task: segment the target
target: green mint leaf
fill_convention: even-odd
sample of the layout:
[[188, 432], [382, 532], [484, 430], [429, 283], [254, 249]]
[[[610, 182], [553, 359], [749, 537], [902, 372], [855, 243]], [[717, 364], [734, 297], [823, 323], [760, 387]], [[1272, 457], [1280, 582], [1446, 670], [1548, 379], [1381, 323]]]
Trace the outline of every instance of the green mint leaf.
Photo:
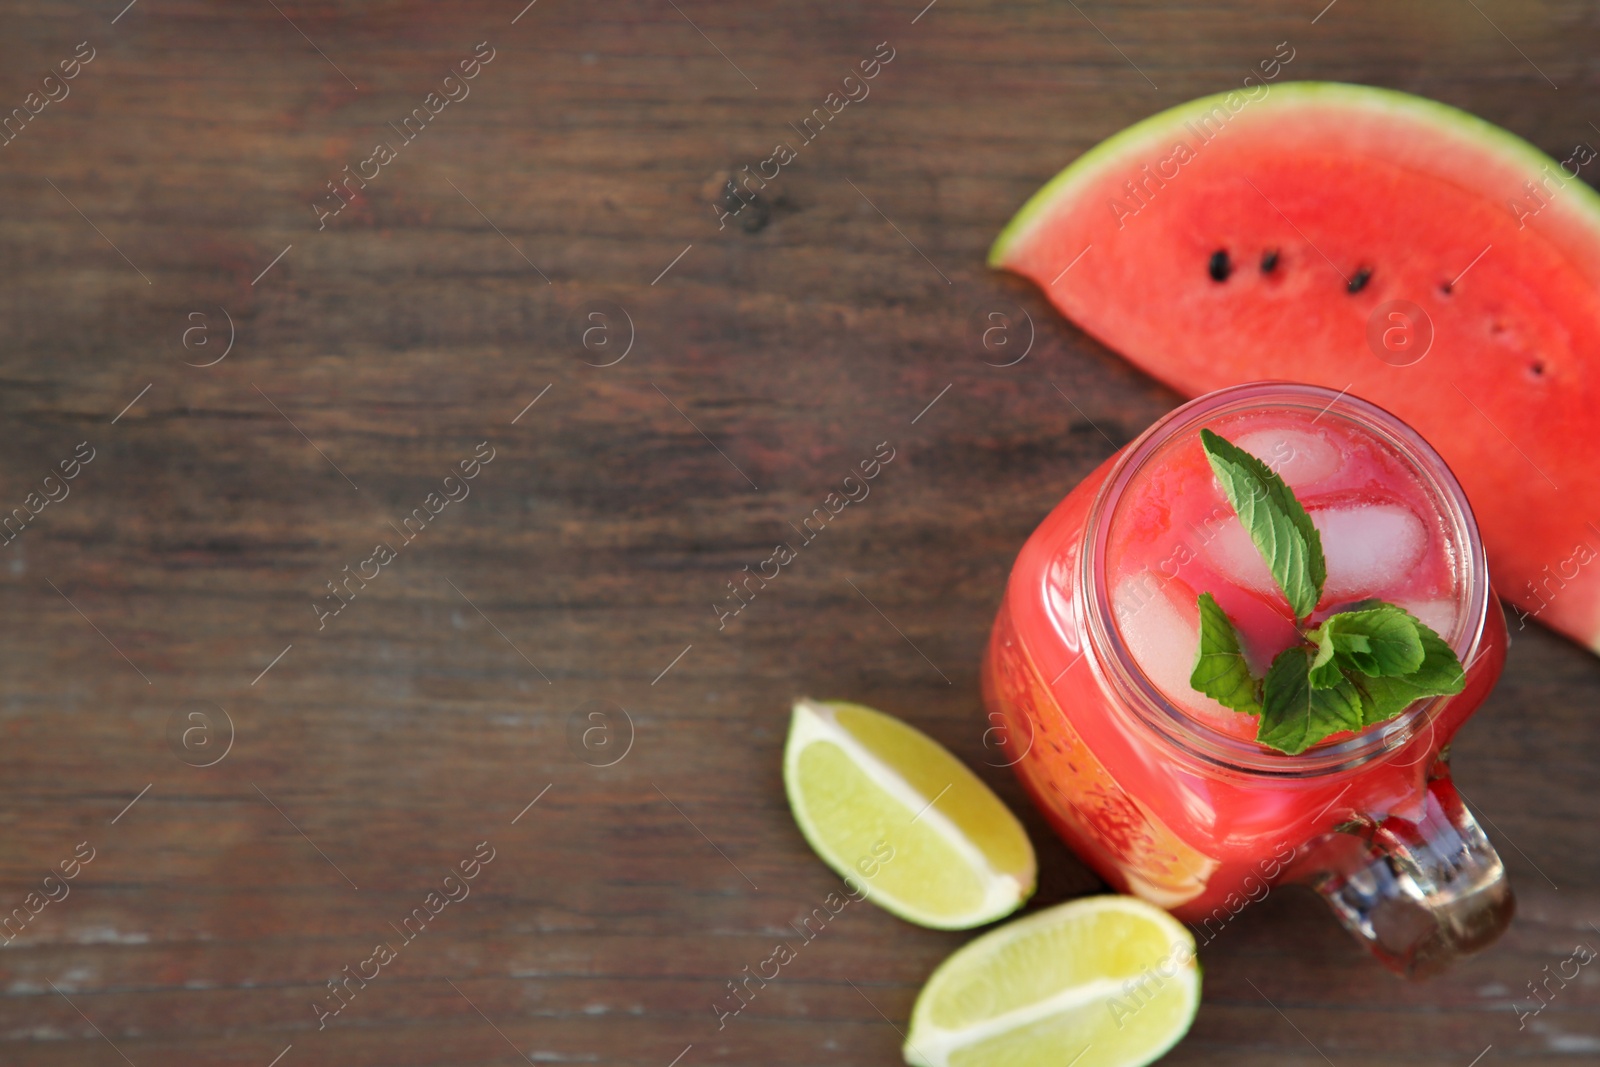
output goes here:
[[1437, 633], [1414, 617], [1407, 615], [1420, 642], [1423, 658], [1417, 667], [1406, 674], [1383, 676], [1354, 676], [1351, 680], [1363, 694], [1363, 726], [1370, 726], [1393, 718], [1415, 701], [1426, 697], [1453, 695], [1462, 691], [1465, 683], [1464, 670], [1454, 651]]
[[1332, 634], [1320, 628], [1310, 634], [1310, 638], [1317, 641], [1318, 646], [1310, 666], [1309, 679], [1313, 688], [1322, 689], [1333, 688], [1344, 678]]
[[1365, 675], [1389, 677], [1410, 675], [1423, 665], [1424, 650], [1417, 623], [1408, 613], [1398, 607], [1378, 602], [1375, 606], [1336, 614], [1327, 618], [1307, 636], [1319, 644], [1317, 665], [1330, 661], [1338, 666], [1353, 669]]
[[1296, 755], [1334, 733], [1362, 728], [1364, 718], [1361, 694], [1348, 679], [1342, 678], [1338, 684], [1325, 688], [1313, 688], [1310, 678], [1311, 651], [1297, 645], [1279, 654], [1269, 669], [1264, 682], [1262, 708], [1257, 736], [1259, 742], [1290, 755]]
[[1212, 468], [1251, 539], [1267, 563], [1273, 577], [1299, 620], [1308, 617], [1319, 602], [1326, 577], [1326, 565], [1318, 532], [1287, 484], [1263, 462], [1208, 429], [1201, 429], [1200, 436]]
[[1200, 628], [1198, 649], [1190, 681], [1194, 688], [1234, 711], [1255, 715], [1261, 712], [1261, 683], [1253, 676], [1243, 655], [1239, 637], [1228, 616], [1209, 593], [1201, 593], [1198, 598]]

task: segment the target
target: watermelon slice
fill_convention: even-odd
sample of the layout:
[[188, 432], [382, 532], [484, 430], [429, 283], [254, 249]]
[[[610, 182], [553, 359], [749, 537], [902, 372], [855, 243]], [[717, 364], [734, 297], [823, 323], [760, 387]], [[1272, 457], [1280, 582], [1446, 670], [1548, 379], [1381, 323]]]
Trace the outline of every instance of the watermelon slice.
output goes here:
[[1517, 607], [1522, 624], [1535, 618], [1600, 652], [1600, 196], [1575, 175], [1596, 153], [1584, 144], [1560, 164], [1513, 135], [1464, 112], [1407, 94], [1353, 85], [1302, 82], [1212, 96], [1175, 107], [1116, 134], [1061, 172], [1026, 204], [994, 243], [989, 262], [1032, 278], [1067, 317], [1156, 377], [1191, 395], [1254, 379], [1291, 379], [1347, 391], [1394, 411], [1430, 440], [1460, 478], [1475, 509], [1498, 592]]

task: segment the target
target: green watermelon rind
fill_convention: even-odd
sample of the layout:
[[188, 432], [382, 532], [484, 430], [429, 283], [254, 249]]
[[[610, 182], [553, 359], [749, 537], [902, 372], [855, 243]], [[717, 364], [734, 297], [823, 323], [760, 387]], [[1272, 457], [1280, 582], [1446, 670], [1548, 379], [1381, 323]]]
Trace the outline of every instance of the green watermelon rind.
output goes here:
[[[1447, 104], [1395, 90], [1338, 82], [1300, 81], [1275, 85], [1268, 96], [1250, 105], [1256, 122], [1265, 111], [1291, 110], [1300, 104], [1339, 105], [1430, 125], [1488, 153], [1498, 152], [1506, 162], [1536, 174], [1545, 167], [1560, 167], [1556, 160], [1520, 137], [1481, 118]], [[1151, 116], [1106, 139], [1059, 172], [1026, 202], [996, 238], [988, 255], [988, 265], [995, 268], [1007, 267], [1011, 253], [1064, 205], [1072, 203], [1078, 188], [1092, 185], [1095, 179], [1144, 147], [1153, 144], [1165, 145], [1184, 124], [1222, 105], [1236, 90], [1188, 101]], [[1570, 197], [1563, 197], [1571, 218], [1587, 224], [1595, 241], [1600, 242], [1600, 195], [1584, 181], [1572, 181]]]

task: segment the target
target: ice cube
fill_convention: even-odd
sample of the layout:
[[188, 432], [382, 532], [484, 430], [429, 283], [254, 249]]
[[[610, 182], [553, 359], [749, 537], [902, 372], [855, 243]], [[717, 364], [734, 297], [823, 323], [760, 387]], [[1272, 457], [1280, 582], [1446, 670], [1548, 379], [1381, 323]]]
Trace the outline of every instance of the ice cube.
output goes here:
[[1334, 598], [1381, 596], [1387, 590], [1401, 583], [1421, 558], [1428, 542], [1425, 524], [1409, 509], [1398, 505], [1374, 504], [1347, 508], [1329, 508], [1311, 512], [1312, 521], [1320, 532], [1328, 573], [1324, 594]]
[[[1401, 582], [1422, 556], [1427, 541], [1426, 528], [1416, 515], [1401, 505], [1377, 504], [1363, 506], [1321, 509], [1308, 513], [1320, 533], [1328, 574], [1324, 589], [1325, 596], [1337, 599], [1383, 595], [1385, 591]], [[1211, 562], [1232, 583], [1253, 591], [1269, 593], [1277, 588], [1263, 557], [1236, 516], [1221, 523], [1204, 549]]]
[[1284, 427], [1259, 430], [1242, 435], [1234, 442], [1237, 446], [1262, 460], [1291, 486], [1297, 488], [1309, 487], [1331, 476], [1342, 466], [1342, 457], [1337, 447], [1315, 432]]
[[1221, 574], [1235, 585], [1258, 592], [1270, 593], [1278, 589], [1266, 562], [1238, 518], [1230, 517], [1217, 525], [1205, 548], [1206, 555]]
[[1401, 599], [1396, 602], [1424, 624], [1448, 641], [1455, 627], [1457, 615], [1457, 606], [1455, 601], [1450, 599], [1416, 600]]
[[1171, 600], [1162, 581], [1147, 571], [1124, 579], [1113, 590], [1112, 605], [1118, 628], [1136, 664], [1169, 700], [1198, 717], [1227, 716], [1233, 714], [1220, 704], [1192, 688], [1190, 680], [1198, 648], [1198, 623], [1187, 620]]

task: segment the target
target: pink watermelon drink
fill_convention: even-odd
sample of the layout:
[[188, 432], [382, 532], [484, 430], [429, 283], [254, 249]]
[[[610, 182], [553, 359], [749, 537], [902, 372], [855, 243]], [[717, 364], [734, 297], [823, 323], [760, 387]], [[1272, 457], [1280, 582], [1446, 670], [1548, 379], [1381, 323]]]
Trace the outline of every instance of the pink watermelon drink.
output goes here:
[[[1505, 623], [1489, 585], [1475, 524], [1455, 479], [1424, 441], [1385, 411], [1317, 387], [1267, 383], [1222, 390], [1178, 409], [1101, 467], [1059, 504], [1019, 554], [995, 628], [985, 669], [985, 697], [1021, 779], [1061, 835], [1112, 884], [1171, 909], [1207, 940], [1247, 903], [1281, 880], [1310, 881], [1328, 898], [1341, 920], [1393, 969], [1422, 974], [1490, 940], [1510, 918], [1511, 897], [1498, 859], [1451, 787], [1443, 749], [1498, 677], [1504, 657]], [[1195, 688], [1201, 594], [1209, 594], [1230, 621], [1249, 672], [1258, 680], [1313, 627], [1376, 598], [1396, 606], [1444, 642], [1466, 668], [1453, 694], [1418, 698], [1388, 719], [1303, 740], [1294, 755], [1262, 742], [1270, 716], [1239, 712]], [[1204, 427], [1259, 459], [1283, 479], [1319, 533], [1327, 573], [1315, 600], [1296, 612], [1222, 486], [1200, 439]]]
[[[1106, 566], [1116, 630], [1142, 673], [1185, 714], [1210, 729], [1247, 739], [1256, 737], [1256, 719], [1230, 710], [1191, 686], [1191, 670], [1199, 635], [1197, 594], [1209, 591], [1236, 625], [1255, 675], [1264, 675], [1274, 656], [1298, 640], [1297, 623], [1259, 552], [1223, 492], [1195, 436], [1188, 435], [1165, 443], [1127, 488], [1111, 520]], [[1440, 635], [1453, 635], [1461, 616], [1457, 566], [1462, 550], [1418, 476], [1375, 436], [1351, 423], [1318, 417], [1318, 412], [1284, 409], [1239, 414], [1212, 421], [1208, 426], [1263, 461], [1289, 484], [1321, 533], [1327, 568], [1325, 594], [1312, 620], [1330, 616], [1337, 606], [1375, 597], [1402, 606]]]

